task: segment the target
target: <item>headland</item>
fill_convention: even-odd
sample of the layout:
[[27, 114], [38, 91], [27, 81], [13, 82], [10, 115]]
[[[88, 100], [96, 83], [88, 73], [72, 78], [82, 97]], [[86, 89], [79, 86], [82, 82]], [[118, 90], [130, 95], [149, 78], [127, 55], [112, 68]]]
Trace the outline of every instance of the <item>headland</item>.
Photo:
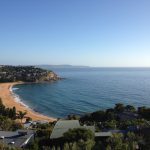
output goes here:
[[46, 70], [32, 66], [1, 66], [0, 69], [0, 98], [1, 98], [4, 105], [9, 108], [15, 107], [17, 111], [22, 111], [27, 113], [26, 116], [32, 118], [33, 121], [38, 121], [38, 120], [42, 121], [47, 121], [52, 122], [56, 120], [55, 118], [49, 117], [36, 112], [19, 100], [15, 99], [17, 98], [15, 94], [13, 92], [13, 86], [19, 84], [38, 83], [43, 82], [47, 82], [56, 81], [60, 79], [54, 72]]

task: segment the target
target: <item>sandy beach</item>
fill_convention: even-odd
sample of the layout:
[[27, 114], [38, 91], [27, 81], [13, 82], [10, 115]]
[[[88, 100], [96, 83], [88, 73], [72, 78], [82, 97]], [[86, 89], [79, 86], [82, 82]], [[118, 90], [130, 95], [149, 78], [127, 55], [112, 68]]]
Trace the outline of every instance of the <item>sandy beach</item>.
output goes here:
[[45, 120], [51, 122], [55, 121], [56, 119], [45, 116], [39, 113], [35, 112], [31, 109], [16, 101], [14, 95], [13, 97], [13, 93], [10, 90], [10, 88], [17, 84], [24, 84], [21, 82], [16, 82], [12, 83], [0, 83], [0, 96], [2, 100], [4, 105], [7, 107], [11, 108], [15, 106], [17, 111], [26, 111], [27, 113], [26, 117], [28, 117], [32, 118], [33, 121], [42, 120], [40, 121]]

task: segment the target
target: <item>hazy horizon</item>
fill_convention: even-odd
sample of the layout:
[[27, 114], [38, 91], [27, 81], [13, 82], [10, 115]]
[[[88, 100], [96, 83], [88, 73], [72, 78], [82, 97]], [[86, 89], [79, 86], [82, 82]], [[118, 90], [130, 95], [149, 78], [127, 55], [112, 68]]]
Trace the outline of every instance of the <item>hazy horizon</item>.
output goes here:
[[86, 68], [150, 68], [150, 66], [91, 66], [77, 65], [63, 64], [55, 64], [57, 65], [53, 64], [13, 64], [15, 65], [11, 64], [0, 64], [0, 66], [8, 66], [6, 65], [11, 66], [51, 66], [55, 68], [56, 66], [56, 68], [59, 67], [57, 68], [62, 67], [62, 68], [69, 67], [67, 68], [75, 67], [76, 68], [80, 67], [83, 68], [81, 67]]

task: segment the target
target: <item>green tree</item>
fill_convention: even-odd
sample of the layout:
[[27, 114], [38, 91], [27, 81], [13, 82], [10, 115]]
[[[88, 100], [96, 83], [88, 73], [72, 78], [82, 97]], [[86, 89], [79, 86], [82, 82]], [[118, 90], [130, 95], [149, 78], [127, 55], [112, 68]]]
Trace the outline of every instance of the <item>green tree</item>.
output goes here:
[[57, 146], [57, 150], [61, 150], [60, 146]]
[[98, 112], [93, 112], [91, 115], [91, 116], [93, 120], [94, 121], [99, 122], [107, 120], [106, 119], [105, 111], [96, 111]]
[[145, 138], [145, 144], [144, 149], [146, 150], [150, 150], [150, 131], [148, 131]]
[[93, 141], [94, 137], [94, 133], [90, 130], [83, 128], [74, 128], [76, 129], [71, 129], [65, 133], [64, 134], [64, 139], [68, 141], [74, 141], [72, 142], [76, 141], [81, 140], [87, 141], [88, 139], [92, 139]]
[[107, 111], [105, 116], [107, 120], [115, 120], [116, 118], [116, 116], [114, 112], [111, 112]]
[[126, 107], [125, 105], [125, 110], [132, 112], [135, 112], [136, 111], [135, 107], [131, 105], [127, 105]]
[[110, 145], [107, 145], [106, 150], [112, 150]]
[[102, 150], [104, 146], [104, 143], [101, 141], [96, 141], [96, 142], [93, 149], [96, 150]]
[[131, 150], [135, 150], [137, 145], [139, 145], [137, 143], [137, 139], [136, 135], [132, 132], [128, 132], [127, 135], [127, 139], [129, 147]]
[[29, 149], [32, 150], [39, 150], [39, 147], [37, 141], [32, 142], [29, 146]]
[[85, 141], [81, 139], [77, 142], [77, 150], [92, 150], [92, 149], [94, 145], [94, 141], [90, 140]]
[[111, 137], [107, 140], [109, 144], [113, 150], [122, 150], [123, 140], [122, 142], [123, 138], [123, 134], [117, 133], [119, 134], [114, 134], [113, 137]]
[[75, 141], [72, 145], [72, 149], [70, 150], [77, 150], [77, 143]]
[[76, 142], [76, 144], [73, 144], [75, 145], [71, 147], [73, 148], [74, 147], [74, 149], [71, 150], [74, 150], [75, 149], [76, 146], [77, 148], [77, 150], [91, 150], [94, 145], [94, 133], [90, 130], [83, 128], [76, 128], [74, 129], [70, 129], [68, 132], [64, 133], [64, 139], [69, 142], [74, 142], [72, 143]]
[[129, 150], [129, 147], [128, 143], [123, 143], [122, 146], [122, 150]]
[[112, 120], [110, 121], [106, 121], [104, 124], [105, 127], [111, 129], [116, 129], [117, 125], [117, 121], [116, 120]]
[[11, 109], [9, 109], [9, 118], [14, 119], [16, 119], [16, 108], [14, 107]]
[[144, 107], [140, 107], [138, 108], [138, 112], [141, 117], [145, 119], [150, 120], [150, 108], [146, 108], [144, 105]]
[[18, 111], [18, 117], [21, 121], [21, 125], [22, 123], [22, 121], [25, 116], [27, 113], [27, 112]]
[[67, 143], [65, 143], [64, 146], [63, 150], [70, 150], [69, 144]]
[[3, 130], [7, 130], [5, 131], [11, 130], [12, 124], [12, 120], [6, 117], [2, 116], [0, 116], [0, 129]]
[[115, 108], [114, 108], [117, 113], [120, 113], [124, 111], [125, 109], [124, 105], [120, 103], [119, 103], [115, 105]]
[[0, 115], [3, 115], [5, 110], [5, 107], [2, 102], [2, 99], [0, 97]]
[[55, 146], [53, 146], [51, 150], [56, 150]]

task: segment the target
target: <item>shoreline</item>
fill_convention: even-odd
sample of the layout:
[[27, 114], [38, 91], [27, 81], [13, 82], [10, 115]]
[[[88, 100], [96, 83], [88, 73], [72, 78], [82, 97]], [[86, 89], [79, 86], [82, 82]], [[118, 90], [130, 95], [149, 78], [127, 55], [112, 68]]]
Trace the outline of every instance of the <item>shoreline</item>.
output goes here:
[[[9, 87], [9, 92], [10, 90], [11, 95], [16, 103], [18, 103], [22, 105], [27, 108], [32, 109], [30, 107], [23, 102], [19, 96], [20, 95], [15, 94], [14, 90], [14, 86], [17, 84], [14, 85]], [[16, 88], [16, 90], [17, 90], [17, 89]], [[33, 109], [33, 111], [34, 111], [34, 110]]]
[[20, 100], [17, 100], [17, 95], [13, 91], [13, 86], [20, 84], [26, 84], [28, 83], [20, 82], [13, 82], [11, 83], [0, 83], [0, 98], [1, 98], [3, 103], [5, 106], [6, 107], [13, 108], [11, 107], [16, 107], [16, 111], [26, 111], [27, 113], [26, 117], [28, 117], [32, 118], [33, 121], [45, 121], [52, 122], [57, 120], [57, 119], [50, 117], [47, 116], [34, 111], [34, 110], [25, 104]]

